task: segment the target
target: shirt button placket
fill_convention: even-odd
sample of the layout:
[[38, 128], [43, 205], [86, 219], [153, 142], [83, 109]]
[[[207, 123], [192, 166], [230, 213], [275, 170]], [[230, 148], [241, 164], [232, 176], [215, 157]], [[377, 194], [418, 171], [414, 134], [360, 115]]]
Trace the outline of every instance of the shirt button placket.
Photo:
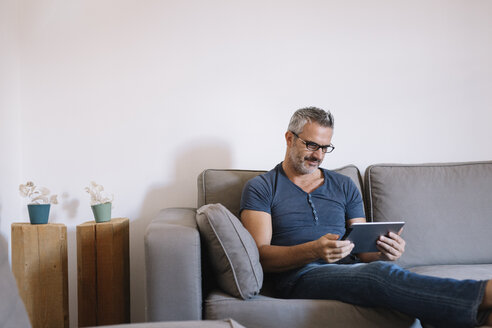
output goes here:
[[314, 218], [315, 224], [318, 225], [318, 218], [316, 209], [312, 200], [311, 194], [308, 194], [308, 202], [312, 210]]

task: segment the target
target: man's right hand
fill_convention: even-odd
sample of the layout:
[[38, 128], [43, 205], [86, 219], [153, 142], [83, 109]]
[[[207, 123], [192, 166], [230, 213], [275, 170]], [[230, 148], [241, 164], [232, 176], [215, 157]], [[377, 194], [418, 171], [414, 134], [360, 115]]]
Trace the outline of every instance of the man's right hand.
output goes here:
[[331, 234], [329, 233], [316, 240], [315, 247], [315, 251], [318, 257], [324, 260], [328, 263], [332, 263], [336, 262], [345, 257], [349, 255], [353, 248], [354, 244], [347, 240], [338, 240], [340, 235]]

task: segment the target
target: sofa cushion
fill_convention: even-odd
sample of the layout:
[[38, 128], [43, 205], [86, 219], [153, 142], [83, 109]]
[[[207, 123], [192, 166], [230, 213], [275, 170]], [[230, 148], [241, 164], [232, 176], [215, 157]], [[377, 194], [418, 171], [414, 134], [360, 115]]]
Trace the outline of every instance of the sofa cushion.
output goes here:
[[418, 321], [406, 315], [388, 309], [361, 307], [333, 300], [282, 299], [273, 298], [259, 295], [247, 300], [241, 300], [232, 297], [220, 291], [213, 291], [205, 301], [204, 310], [204, 316], [208, 319], [216, 319], [226, 317], [230, 317], [246, 327], [257, 327], [266, 328], [289, 327], [323, 328], [328, 327], [354, 327], [375, 328], [420, 327]]
[[441, 265], [421, 266], [409, 268], [410, 271], [420, 274], [432, 276], [445, 278], [449, 278], [461, 280], [469, 279], [480, 280], [488, 280], [492, 279], [492, 264], [476, 264], [474, 265]]
[[232, 212], [235, 216], [239, 216], [240, 200], [244, 184], [251, 179], [267, 171], [253, 170], [236, 170], [214, 169], [207, 169], [200, 174], [197, 179], [198, 195], [198, 202], [197, 207], [199, 208], [204, 205], [209, 204], [219, 203], [223, 205]]
[[423, 265], [456, 264], [479, 264], [492, 263], [492, 239], [489, 234], [492, 229], [492, 162], [405, 165], [383, 164], [370, 166], [366, 171], [366, 186], [367, 215], [375, 221], [406, 221], [402, 236], [406, 241], [406, 250], [398, 263], [405, 267]]
[[197, 221], [200, 232], [206, 244], [207, 252], [211, 263], [216, 275], [218, 285], [225, 291], [238, 298], [247, 299], [259, 293], [263, 282], [263, 273], [261, 265], [259, 261], [259, 253], [257, 247], [253, 238], [234, 215], [221, 204], [209, 204], [201, 207], [197, 212]]
[[123, 324], [103, 326], [98, 327], [115, 328], [246, 328], [235, 321], [231, 319], [224, 319], [222, 320], [208, 320], [180, 321], [174, 321], [152, 322], [139, 323]]

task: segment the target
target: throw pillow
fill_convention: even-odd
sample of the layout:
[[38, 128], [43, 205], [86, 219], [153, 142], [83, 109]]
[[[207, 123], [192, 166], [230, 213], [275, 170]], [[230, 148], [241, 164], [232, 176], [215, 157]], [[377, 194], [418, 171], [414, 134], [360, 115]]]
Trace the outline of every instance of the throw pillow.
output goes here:
[[263, 273], [259, 259], [259, 253], [255, 242], [253, 238], [238, 219], [226, 208], [220, 204], [209, 204], [201, 207], [197, 212], [197, 221], [200, 233], [206, 243], [209, 257], [217, 278], [218, 285], [226, 292], [237, 298], [246, 299], [250, 298], [258, 294], [262, 286], [263, 280]]

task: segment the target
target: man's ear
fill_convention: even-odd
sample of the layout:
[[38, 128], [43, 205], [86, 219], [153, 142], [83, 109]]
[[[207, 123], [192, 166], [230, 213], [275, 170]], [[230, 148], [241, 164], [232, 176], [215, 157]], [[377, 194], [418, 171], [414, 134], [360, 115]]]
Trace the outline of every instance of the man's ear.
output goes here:
[[289, 131], [288, 130], [285, 134], [286, 143], [288, 147], [292, 146], [294, 138], [294, 137], [293, 133]]

